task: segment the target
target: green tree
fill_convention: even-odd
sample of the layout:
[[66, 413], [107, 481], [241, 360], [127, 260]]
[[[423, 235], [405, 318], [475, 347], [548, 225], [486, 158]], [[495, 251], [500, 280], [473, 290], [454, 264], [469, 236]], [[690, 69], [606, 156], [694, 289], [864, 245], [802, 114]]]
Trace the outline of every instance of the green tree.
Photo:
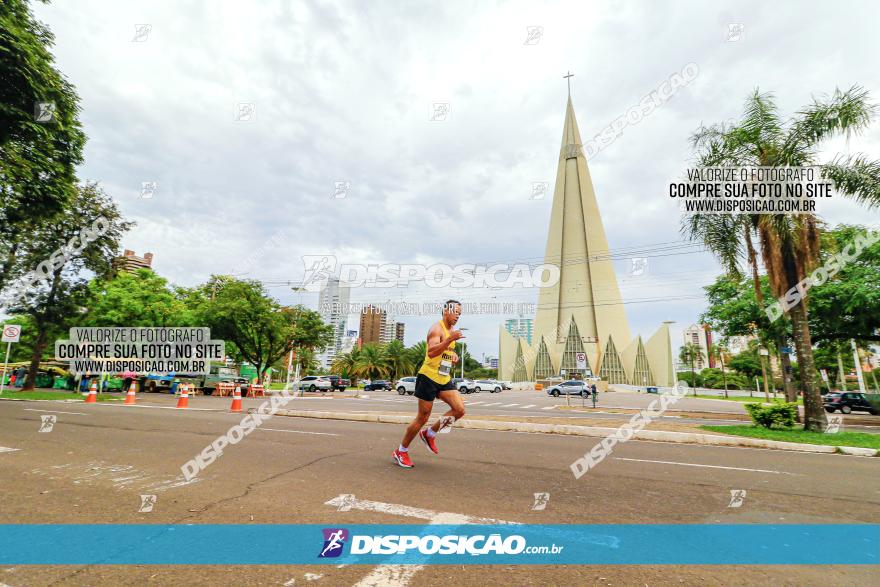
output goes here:
[[386, 344], [384, 350], [385, 355], [391, 377], [396, 380], [401, 377], [410, 375], [412, 372], [413, 364], [409, 354], [401, 341], [395, 339]]
[[410, 356], [410, 359], [413, 365], [413, 372], [416, 373], [420, 370], [426, 354], [426, 341], [420, 341], [407, 349]]
[[[862, 342], [865, 347], [867, 343], [880, 341], [880, 331], [876, 331], [880, 323], [880, 255], [880, 240], [865, 248], [855, 259], [842, 265], [840, 270], [834, 277], [810, 290], [809, 322], [814, 341], [821, 345], [834, 340], [848, 342], [851, 338]], [[857, 238], [865, 234], [866, 226], [841, 225], [822, 233], [822, 248], [819, 262], [824, 265], [831, 257], [855, 242]]]
[[337, 354], [331, 364], [331, 372], [352, 380], [352, 385], [356, 386], [355, 380], [357, 376], [356, 372], [358, 359], [360, 352], [360, 348], [354, 347], [350, 351]]
[[355, 374], [359, 377], [369, 379], [379, 379], [388, 377], [391, 370], [389, 366], [384, 346], [376, 343], [365, 344], [360, 350], [355, 367]]
[[698, 360], [704, 356], [704, 355], [700, 346], [693, 343], [687, 342], [680, 348], [679, 359], [682, 363], [689, 364], [691, 368], [692, 382], [694, 389], [694, 394], [696, 397], [698, 383], [696, 373], [696, 364]]
[[727, 376], [725, 364], [729, 358], [728, 356], [729, 352], [725, 345], [722, 341], [721, 343], [715, 343], [710, 345], [708, 354], [710, 359], [714, 362], [717, 361], [720, 363], [725, 395], [725, 398], [729, 397], [728, 390]]
[[[82, 151], [86, 139], [78, 119], [78, 97], [73, 87], [55, 67], [54, 59], [49, 49], [53, 43], [53, 35], [43, 24], [35, 20], [26, 0], [4, 0], [0, 5], [0, 292], [5, 287], [10, 277], [33, 268], [23, 268], [22, 261], [28, 256], [29, 234], [42, 219], [60, 213], [65, 204], [74, 199], [77, 191], [75, 167], [82, 162]], [[36, 111], [40, 103], [51, 103], [55, 106], [48, 120], [37, 120]]]
[[[62, 336], [78, 319], [88, 298], [87, 280], [83, 276], [84, 271], [90, 271], [102, 278], [108, 276], [112, 270], [112, 264], [122, 236], [133, 224], [123, 220], [116, 204], [94, 182], [79, 186], [74, 199], [62, 212], [40, 223], [36, 229], [28, 233], [26, 267], [39, 267], [35, 274], [46, 278], [36, 278], [16, 299], [10, 309], [11, 314], [27, 314], [32, 318], [36, 333], [25, 390], [33, 388], [39, 364], [52, 338]], [[83, 233], [95, 225], [104, 229], [92, 232], [86, 237]]]
[[260, 282], [253, 280], [239, 280], [230, 278], [219, 281], [214, 279], [203, 287], [204, 292], [210, 291], [214, 298], [207, 297], [197, 312], [200, 322], [211, 329], [212, 338], [224, 340], [233, 344], [231, 348], [227, 346], [227, 354], [237, 355], [257, 368], [258, 379], [261, 383], [269, 367], [288, 354], [293, 347], [307, 351], [325, 348], [332, 340], [332, 327], [325, 324], [317, 313], [300, 306], [291, 308], [283, 307], [275, 300], [268, 296]]
[[[857, 86], [804, 107], [788, 124], [781, 119], [773, 95], [756, 91], [747, 100], [744, 114], [740, 121], [730, 125], [721, 124], [700, 128], [693, 137], [699, 166], [795, 166], [816, 165], [821, 143], [839, 134], [857, 133], [868, 127], [877, 109], [869, 102], [868, 93]], [[781, 297], [805, 278], [818, 261], [819, 241], [819, 222], [813, 214], [756, 214], [739, 216], [717, 215], [692, 215], [683, 218], [682, 229], [691, 239], [703, 242], [717, 257], [731, 275], [738, 275], [741, 261], [745, 259], [752, 271], [757, 294], [759, 290], [755, 241], [758, 246], [774, 297]], [[792, 324], [792, 335], [799, 360], [801, 382], [803, 386], [806, 430], [824, 431], [827, 422], [816, 378], [807, 306], [806, 300], [787, 311]], [[871, 207], [880, 205], [880, 162], [857, 156], [836, 156], [821, 166], [824, 177], [834, 182], [838, 192]]]
[[88, 288], [87, 313], [79, 320], [79, 325], [88, 327], [105, 326], [134, 327], [158, 327], [197, 326], [194, 308], [188, 307], [186, 301], [168, 286], [168, 281], [148, 269], [139, 269], [133, 273], [123, 272], [112, 278], [92, 281]]

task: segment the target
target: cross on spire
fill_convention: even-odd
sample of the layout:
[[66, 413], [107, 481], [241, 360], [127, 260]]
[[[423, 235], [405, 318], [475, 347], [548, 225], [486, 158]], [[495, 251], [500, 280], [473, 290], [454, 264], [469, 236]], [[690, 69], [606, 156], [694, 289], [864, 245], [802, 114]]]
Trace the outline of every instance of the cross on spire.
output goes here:
[[562, 77], [567, 80], [568, 88], [568, 96], [570, 97], [571, 94], [570, 89], [570, 78], [574, 76], [574, 74], [571, 74], [569, 70], [566, 75]]

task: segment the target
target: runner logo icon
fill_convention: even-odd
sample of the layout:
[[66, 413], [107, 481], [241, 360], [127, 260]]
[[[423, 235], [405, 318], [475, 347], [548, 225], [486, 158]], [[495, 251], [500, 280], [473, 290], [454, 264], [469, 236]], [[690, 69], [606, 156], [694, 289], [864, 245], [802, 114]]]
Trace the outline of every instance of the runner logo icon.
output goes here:
[[340, 556], [342, 554], [344, 545], [349, 536], [349, 530], [342, 528], [326, 528], [322, 530], [324, 537], [323, 548], [318, 558], [331, 558]]

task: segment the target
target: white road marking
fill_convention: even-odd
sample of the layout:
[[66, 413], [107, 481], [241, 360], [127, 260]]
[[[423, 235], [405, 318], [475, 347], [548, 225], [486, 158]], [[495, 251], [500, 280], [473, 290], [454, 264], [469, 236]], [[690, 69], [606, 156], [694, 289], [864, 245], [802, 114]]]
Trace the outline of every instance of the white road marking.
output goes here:
[[555, 408], [556, 406], [554, 405], [552, 406], [543, 407], [540, 409], [545, 410], [550, 410]]
[[215, 408], [196, 408], [192, 407], [184, 408], [176, 408], [176, 406], [160, 406], [137, 404], [131, 405], [117, 404], [100, 402], [93, 405], [108, 407], [106, 406], [115, 407], [134, 408], [157, 409], [167, 409], [185, 411], [204, 411], [221, 412], [226, 410]]
[[431, 520], [441, 518], [447, 521], [433, 523], [454, 524], [481, 524], [485, 525], [508, 524], [519, 524], [515, 522], [470, 516], [469, 515], [436, 511], [403, 505], [357, 499], [352, 496], [340, 495], [326, 502], [324, 504], [338, 507], [342, 505], [350, 506], [350, 509], [378, 512], [393, 515]]
[[744, 468], [701, 464], [675, 462], [655, 460], [636, 459], [619, 457], [613, 457], [617, 460], [662, 464], [686, 466], [732, 470], [777, 474], [798, 475], [798, 474], [780, 471], [759, 469]]
[[339, 436], [339, 434], [331, 433], [312, 432], [306, 431], [289, 430], [281, 429], [276, 429], [261, 427], [257, 427], [256, 430], [262, 430], [284, 432], [295, 433], [316, 435], [320, 435]]
[[86, 413], [72, 412], [61, 411], [55, 410], [43, 410], [28, 408], [24, 408], [24, 411], [47, 412], [45, 413], [57, 413], [77, 415], [87, 415]]
[[493, 403], [488, 403], [483, 407], [495, 406], [500, 405], [501, 402], [497, 402]]
[[536, 407], [536, 405], [534, 404], [530, 404], [522, 407], [522, 409], [526, 409], [534, 407]]
[[481, 401], [471, 402], [467, 402], [466, 400], [465, 404], [472, 405], [477, 405], [485, 403], [486, 402]]
[[17, 451], [20, 449], [0, 446], [0, 453]]
[[504, 407], [512, 407], [520, 405], [517, 403], [511, 403], [513, 404], [508, 404], [501, 406]]
[[[328, 501], [324, 505], [340, 506], [344, 503], [352, 509], [381, 512], [395, 515], [425, 519], [429, 520], [429, 524], [518, 524], [513, 522], [474, 517], [461, 514], [442, 512], [396, 504], [354, 499], [351, 495], [341, 495]], [[378, 565], [368, 575], [356, 583], [354, 587], [406, 587], [417, 572], [423, 569], [425, 565]]]

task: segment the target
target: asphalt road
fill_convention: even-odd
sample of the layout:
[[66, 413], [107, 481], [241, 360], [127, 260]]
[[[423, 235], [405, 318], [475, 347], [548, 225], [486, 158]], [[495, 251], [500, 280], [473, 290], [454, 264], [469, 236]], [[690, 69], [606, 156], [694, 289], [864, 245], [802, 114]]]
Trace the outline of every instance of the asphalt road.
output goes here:
[[[358, 523], [415, 523], [411, 508], [528, 523], [878, 523], [880, 459], [872, 458], [632, 441], [618, 446], [611, 457], [577, 481], [568, 466], [598, 441], [590, 438], [455, 429], [442, 437], [439, 457], [413, 444], [414, 470], [394, 467], [389, 454], [401, 437], [402, 426], [339, 421], [275, 417], [234, 446], [191, 483], [184, 482], [179, 467], [242, 417], [216, 410], [220, 398], [196, 398], [190, 410], [165, 409], [171, 398], [142, 396], [141, 407], [0, 401], [0, 446], [15, 450], [0, 452], [0, 521], [6, 523], [315, 523], [339, 525]], [[726, 567], [722, 566], [443, 566], [420, 568], [345, 566], [194, 566], [190, 567], [24, 566], [0, 569], [0, 583], [16, 587], [27, 585], [438, 585], [862, 585], [873, 583], [877, 567], [797, 566]], [[369, 400], [307, 400], [324, 408], [373, 401]], [[143, 494], [157, 495], [153, 512], [139, 514]], [[545, 510], [532, 511], [535, 492], [551, 494]], [[742, 507], [729, 508], [731, 489], [747, 491]], [[346, 511], [330, 501], [344, 493], [358, 500]], [[56, 416], [51, 432], [39, 432], [42, 416]], [[230, 545], [193, 544], [192, 549], [223, 548]], [[491, 396], [493, 402], [513, 396]]]

